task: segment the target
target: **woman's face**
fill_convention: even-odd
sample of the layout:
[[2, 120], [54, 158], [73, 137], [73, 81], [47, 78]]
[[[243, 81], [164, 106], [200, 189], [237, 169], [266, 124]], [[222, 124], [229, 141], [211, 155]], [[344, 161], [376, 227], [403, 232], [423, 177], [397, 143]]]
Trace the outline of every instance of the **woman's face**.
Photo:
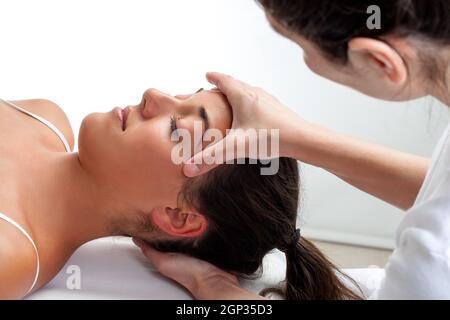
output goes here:
[[171, 140], [174, 129], [185, 129], [191, 133], [192, 145], [201, 143], [204, 148], [207, 144], [201, 141], [201, 136], [194, 136], [194, 123], [200, 124], [203, 132], [206, 128], [206, 122], [210, 128], [219, 129], [224, 137], [227, 129], [231, 127], [232, 117], [231, 110], [224, 96], [216, 91], [200, 91], [194, 94], [174, 97], [154, 89], [150, 89], [144, 92], [140, 105], [124, 108], [128, 114], [124, 123], [120, 120], [119, 114], [121, 109], [117, 108], [107, 113], [94, 113], [87, 116], [82, 123], [79, 136], [79, 155], [82, 165], [94, 176], [95, 180], [101, 182], [102, 189], [106, 191], [114, 202], [124, 210], [130, 211], [149, 212], [155, 208], [167, 206], [176, 208], [177, 202], [177, 195], [186, 179], [182, 172], [182, 166], [173, 162], [171, 157], [172, 151], [179, 142]]

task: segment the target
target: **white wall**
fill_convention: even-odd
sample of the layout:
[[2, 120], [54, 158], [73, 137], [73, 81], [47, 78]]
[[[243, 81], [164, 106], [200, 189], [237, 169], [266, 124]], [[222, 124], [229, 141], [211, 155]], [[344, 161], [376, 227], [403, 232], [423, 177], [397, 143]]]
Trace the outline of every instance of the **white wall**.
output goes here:
[[[56, 102], [66, 110], [76, 133], [83, 116], [92, 111], [109, 111], [113, 107], [137, 103], [145, 88], [154, 87], [173, 94], [192, 92], [207, 85], [204, 76], [205, 71], [214, 70], [226, 72], [253, 84], [265, 88], [309, 120], [325, 124], [337, 130], [402, 150], [429, 156], [446, 120], [446, 112], [441, 108], [434, 108], [430, 115], [430, 100], [400, 104], [393, 104], [376, 101], [315, 76], [303, 64], [299, 48], [272, 32], [255, 2], [250, 0], [94, 0], [60, 1], [56, 0], [0, 1], [0, 40], [0, 96], [5, 99], [47, 98]], [[400, 212], [355, 190], [321, 170], [304, 167], [305, 204], [303, 210], [304, 234], [323, 239], [378, 246], [392, 246], [395, 227], [401, 217]]]

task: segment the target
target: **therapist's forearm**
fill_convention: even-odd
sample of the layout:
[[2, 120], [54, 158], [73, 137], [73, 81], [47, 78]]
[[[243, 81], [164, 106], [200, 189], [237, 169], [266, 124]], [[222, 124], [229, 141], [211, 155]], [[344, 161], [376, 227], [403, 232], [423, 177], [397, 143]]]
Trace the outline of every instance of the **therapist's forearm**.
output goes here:
[[406, 210], [412, 206], [423, 183], [429, 164], [429, 159], [397, 151], [384, 147], [347, 136], [315, 124], [299, 127], [295, 134], [290, 134], [290, 149], [293, 157], [301, 161], [327, 170], [357, 188], [399, 208]]

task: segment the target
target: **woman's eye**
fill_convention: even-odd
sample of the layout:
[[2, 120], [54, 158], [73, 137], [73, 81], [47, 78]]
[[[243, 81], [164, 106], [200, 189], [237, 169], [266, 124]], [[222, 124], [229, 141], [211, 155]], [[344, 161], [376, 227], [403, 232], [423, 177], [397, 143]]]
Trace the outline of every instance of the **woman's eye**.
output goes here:
[[173, 115], [170, 119], [170, 127], [171, 137], [172, 137], [176, 136], [175, 137], [179, 136], [177, 134], [177, 129], [178, 131], [176, 119]]

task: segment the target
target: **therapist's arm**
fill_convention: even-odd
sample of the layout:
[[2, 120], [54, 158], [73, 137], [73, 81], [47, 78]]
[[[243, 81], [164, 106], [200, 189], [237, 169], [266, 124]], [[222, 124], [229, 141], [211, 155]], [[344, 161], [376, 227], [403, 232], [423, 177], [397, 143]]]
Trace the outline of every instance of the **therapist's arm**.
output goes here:
[[429, 159], [401, 152], [342, 134], [322, 126], [313, 124], [308, 124], [297, 128], [297, 132], [289, 137], [291, 156], [304, 162], [327, 170], [353, 186], [382, 200], [399, 208], [406, 210], [412, 206], [423, 183], [429, 166]]
[[[229, 76], [217, 73], [210, 73], [206, 76], [210, 82], [218, 87], [227, 97], [233, 109], [233, 129], [259, 128], [264, 129], [280, 129], [280, 156], [295, 158], [311, 165], [325, 169], [357, 188], [401, 209], [408, 209], [413, 205], [425, 177], [429, 163], [428, 159], [394, 150], [338, 133], [319, 125], [309, 123], [291, 110], [284, 106], [276, 99], [261, 89], [250, 86]], [[225, 139], [207, 148], [195, 156], [190, 161], [198, 164], [185, 164], [184, 173], [190, 177], [200, 175], [214, 168], [217, 164], [207, 166], [210, 157], [218, 152], [223, 152], [228, 141], [237, 137], [229, 134]], [[249, 139], [241, 139], [248, 149], [248, 144], [256, 142]], [[259, 155], [247, 154], [251, 159]], [[231, 160], [226, 157], [225, 152], [225, 160]]]

